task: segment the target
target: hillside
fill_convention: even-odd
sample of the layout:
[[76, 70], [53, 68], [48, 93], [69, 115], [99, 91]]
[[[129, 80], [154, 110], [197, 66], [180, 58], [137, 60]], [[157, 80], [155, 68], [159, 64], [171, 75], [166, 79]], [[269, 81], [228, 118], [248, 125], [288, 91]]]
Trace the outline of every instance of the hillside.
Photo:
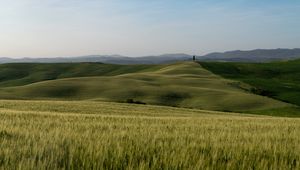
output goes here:
[[53, 64], [49, 63], [48, 64], [36, 63], [13, 63], [11, 64], [0, 64], [0, 87], [19, 86], [37, 82], [48, 80], [52, 80], [66, 78], [82, 77], [101, 76], [113, 76], [123, 74], [132, 73], [136, 73], [155, 70], [164, 67], [157, 65], [119, 65], [108, 64], [96, 63], [57, 63]]
[[293, 61], [282, 62], [264, 63], [228, 63], [206, 62], [202, 62], [201, 65], [205, 68], [211, 71], [216, 74], [220, 75], [223, 77], [244, 82], [253, 86], [257, 88], [252, 90], [253, 92], [280, 100], [295, 104], [300, 106], [300, 60], [295, 60]]
[[[290, 105], [269, 98], [256, 95], [249, 93], [244, 89], [251, 88], [244, 84], [224, 79], [215, 75], [201, 67], [198, 63], [190, 62], [184, 62], [169, 65], [151, 66], [122, 66], [85, 63], [77, 65], [68, 64], [54, 65], [46, 65], [48, 70], [54, 70], [62, 74], [50, 74], [44, 70], [44, 65], [35, 65], [34, 69], [26, 77], [20, 79], [25, 81], [15, 80], [10, 77], [6, 77], [7, 81], [2, 78], [2, 87], [0, 90], [0, 98], [5, 99], [40, 99], [47, 100], [51, 99], [60, 100], [92, 100], [105, 101], [124, 102], [130, 99], [141, 103], [203, 109], [213, 110], [240, 111], [259, 110], [286, 107]], [[13, 84], [24, 84], [21, 86], [10, 86]], [[25, 68], [33, 65], [22, 64]], [[35, 83], [28, 84], [30, 81]], [[49, 80], [50, 78], [55, 80]]]

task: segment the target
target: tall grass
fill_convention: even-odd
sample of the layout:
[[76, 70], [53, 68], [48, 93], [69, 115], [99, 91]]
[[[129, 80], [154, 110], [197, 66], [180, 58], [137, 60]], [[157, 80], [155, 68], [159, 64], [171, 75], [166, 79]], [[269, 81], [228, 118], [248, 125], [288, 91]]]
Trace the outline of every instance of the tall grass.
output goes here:
[[0, 169], [300, 169], [300, 119], [279, 118], [222, 113], [164, 107], [107, 103], [99, 102], [78, 102], [0, 101]]

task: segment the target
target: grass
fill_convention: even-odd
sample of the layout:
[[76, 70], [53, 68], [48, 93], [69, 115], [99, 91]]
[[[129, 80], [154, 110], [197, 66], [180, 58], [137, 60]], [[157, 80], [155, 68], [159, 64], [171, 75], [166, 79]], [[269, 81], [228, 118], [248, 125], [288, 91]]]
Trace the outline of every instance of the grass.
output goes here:
[[233, 113], [229, 114], [218, 112], [157, 106], [121, 104], [105, 102], [79, 101], [75, 102], [65, 101], [26, 101], [0, 100], [0, 169], [300, 169], [300, 119], [278, 118], [263, 116], [257, 116]]
[[38, 82], [42, 81], [59, 79], [66, 78], [82, 77], [101, 76], [111, 76], [130, 73], [135, 73], [156, 70], [162, 67], [158, 65], [119, 65], [96, 63], [57, 63], [53, 64], [35, 63], [15, 63], [11, 64], [0, 64], [0, 87], [5, 87], [20, 86]]
[[[28, 72], [24, 71], [25, 76], [18, 79], [17, 76], [8, 71], [7, 72], [11, 74], [3, 74], [1, 83], [0, 94], [0, 99], [50, 100], [85, 100], [102, 101], [125, 102], [130, 99], [144, 103], [154, 105], [162, 105], [178, 107], [193, 108], [210, 110], [231, 111], [241, 111], [264, 110], [278, 108], [289, 107], [290, 105], [270, 98], [252, 94], [244, 89], [250, 87], [235, 81], [227, 80], [210, 72], [203, 68], [198, 63], [190, 62], [183, 62], [169, 65], [146, 65], [124, 66], [88, 63], [72, 64], [33, 64], [1, 65], [8, 70], [22, 71], [31, 68]], [[6, 72], [2, 70], [2, 73]]]
[[[9, 100], [0, 100], [0, 169], [300, 169], [300, 118], [283, 118], [286, 117], [300, 117], [300, 108], [274, 99], [296, 103], [297, 96], [291, 97], [291, 92], [297, 89], [297, 61], [284, 63], [279, 69], [280, 63], [259, 64], [225, 63], [203, 63], [185, 62], [168, 65], [147, 65], [123, 66], [94, 63], [60, 64], [10, 64], [0, 65], [0, 98]], [[231, 113], [201, 110], [200, 109], [231, 111]], [[283, 84], [293, 88], [290, 92], [284, 90]], [[260, 96], [252, 93], [264, 94], [270, 97]], [[222, 76], [234, 80], [223, 79]], [[241, 83], [236, 79], [250, 84]], [[244, 114], [236, 113], [241, 110]], [[263, 86], [257, 86], [262, 82]]]
[[263, 63], [225, 63], [209, 62], [205, 62], [201, 63], [202, 67], [206, 68], [216, 74], [220, 75], [225, 78], [241, 81], [251, 85], [257, 88], [257, 92], [265, 93], [264, 94], [275, 99], [291, 103], [300, 106], [300, 60], [296, 60], [292, 61], [281, 62]]
[[295, 106], [293, 107], [288, 107], [272, 109], [262, 110], [245, 111], [244, 113], [256, 114], [261, 115], [277, 116], [284, 117], [291, 117], [291, 118], [295, 117], [299, 117], [300, 113], [300, 107]]

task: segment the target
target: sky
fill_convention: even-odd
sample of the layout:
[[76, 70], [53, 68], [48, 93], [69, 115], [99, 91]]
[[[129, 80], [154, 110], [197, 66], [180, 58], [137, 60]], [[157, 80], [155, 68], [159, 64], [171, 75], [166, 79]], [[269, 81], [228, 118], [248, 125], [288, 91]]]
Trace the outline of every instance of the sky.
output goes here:
[[11, 57], [15, 58], [26, 57], [61, 57], [91, 55], [110, 55], [117, 54], [129, 56], [135, 56], [156, 55], [170, 53], [183, 53], [201, 55], [213, 52], [218, 52], [234, 50], [266, 49], [279, 48], [300, 48], [300, 0], [294, 0], [175, 0], [0, 0], [0, 57]]

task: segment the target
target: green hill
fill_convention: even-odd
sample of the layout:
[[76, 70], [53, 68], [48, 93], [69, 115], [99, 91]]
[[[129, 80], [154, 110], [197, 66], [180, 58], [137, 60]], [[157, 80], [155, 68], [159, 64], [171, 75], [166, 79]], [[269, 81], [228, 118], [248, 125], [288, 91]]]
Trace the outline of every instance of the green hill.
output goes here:
[[[5, 99], [13, 99], [78, 100], [112, 101], [116, 102], [133, 101], [137, 101], [141, 103], [203, 109], [213, 110], [234, 111], [242, 111], [272, 109], [291, 106], [290, 105], [273, 99], [252, 94], [244, 89], [252, 88], [245, 84], [225, 79], [214, 74], [201, 67], [198, 63], [190, 62], [185, 62], [169, 65], [158, 65], [154, 66], [148, 65], [122, 66], [114, 65], [83, 63], [79, 64], [30, 64], [10, 65], [1, 65], [6, 68], [6, 72], [11, 73], [4, 76], [2, 71], [0, 94], [0, 98]], [[17, 79], [17, 72], [25, 73]]]
[[263, 95], [271, 97], [276, 99], [294, 104], [300, 106], [300, 60], [295, 60], [293, 61], [280, 62], [264, 63], [236, 63], [206, 62], [202, 62], [201, 65], [205, 68], [211, 71], [216, 74], [220, 75], [225, 78], [241, 81], [256, 87], [257, 88], [252, 89], [252, 92]]
[[119, 65], [96, 63], [59, 63], [53, 64], [31, 63], [18, 63], [14, 64], [0, 64], [0, 87], [17, 86], [24, 85], [37, 82], [48, 80], [52, 80], [64, 78], [80, 77], [95, 76], [111, 76], [128, 73], [150, 71], [158, 69], [163, 66], [155, 65]]

